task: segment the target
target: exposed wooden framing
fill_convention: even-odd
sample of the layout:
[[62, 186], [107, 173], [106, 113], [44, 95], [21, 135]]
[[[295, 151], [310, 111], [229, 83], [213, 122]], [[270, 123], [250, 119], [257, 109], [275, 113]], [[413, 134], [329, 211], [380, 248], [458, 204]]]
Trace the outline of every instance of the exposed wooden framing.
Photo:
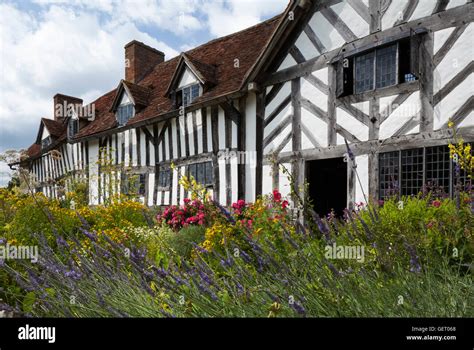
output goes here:
[[334, 26], [337, 31], [346, 42], [351, 42], [358, 39], [357, 38], [357, 37], [350, 29], [345, 23], [330, 7], [327, 7], [320, 10], [321, 14]]
[[179, 158], [182, 156], [181, 143], [181, 129], [180, 120], [179, 116], [175, 118], [176, 122], [176, 134], [177, 150], [176, 157]]
[[[209, 152], [207, 153], [203, 153], [187, 157], [183, 157], [178, 159], [170, 159], [160, 162], [160, 166], [165, 168], [169, 167], [172, 163], [176, 165], [176, 167], [186, 166], [191, 164], [205, 162], [214, 160], [213, 159], [213, 152]], [[232, 149], [229, 151], [237, 151], [236, 149]]]
[[418, 4], [419, 0], [411, 0], [407, 2], [406, 6], [403, 11], [402, 16], [402, 18], [400, 18], [395, 22], [394, 26], [397, 26], [408, 21], [413, 14]]
[[155, 141], [152, 135], [146, 126], [142, 126], [141, 129], [143, 132], [148, 138], [150, 142], [152, 142], [153, 145], [155, 145]]
[[[238, 135], [237, 145], [238, 151], [246, 153], [246, 98], [243, 97], [239, 99], [240, 122], [237, 127], [238, 129], [237, 135]], [[246, 173], [246, 169], [245, 171], [246, 164], [239, 159], [237, 173], [237, 183], [238, 187], [237, 191], [238, 199], [245, 199]]]
[[371, 17], [369, 12], [369, 8], [360, 0], [346, 0], [349, 4], [358, 14], [360, 16], [370, 25], [371, 21]]
[[[146, 166], [150, 166], [150, 143], [153, 138], [147, 129], [148, 133], [145, 133], [144, 131], [145, 139], [145, 164]], [[144, 127], [145, 128], [146, 130], [146, 127]]]
[[289, 52], [290, 54], [297, 63], [301, 63], [306, 61], [305, 57], [304, 56], [301, 52], [296, 46], [297, 45], [293, 45], [290, 49]]
[[433, 14], [440, 13], [438, 12], [445, 11], [447, 6], [449, 2], [449, 0], [437, 0], [436, 5], [432, 13]]
[[462, 35], [469, 24], [465, 24], [463, 25], [455, 28], [448, 38], [441, 47], [436, 53], [433, 58], [433, 65], [434, 67], [438, 66], [440, 62], [441, 62], [449, 51], [457, 41], [460, 36]]
[[230, 101], [224, 101], [226, 102], [222, 102], [220, 105], [225, 112], [228, 118], [229, 118], [237, 125], [238, 125], [240, 118], [240, 114], [238, 110], [233, 106], [234, 105], [228, 102]]
[[356, 194], [356, 175], [352, 160], [348, 157], [347, 166], [347, 207], [350, 211], [354, 209], [354, 205]]
[[283, 87], [284, 83], [279, 83], [274, 85], [266, 96], [265, 103], [266, 106], [273, 100], [281, 89]]
[[312, 74], [310, 73], [305, 75], [304, 74], [304, 79], [308, 81], [310, 83], [320, 91], [326, 94], [327, 94], [329, 93], [329, 89], [328, 85], [323, 82]]
[[193, 133], [194, 151], [195, 154], [199, 153], [198, 150], [198, 139], [197, 126], [196, 115], [196, 111], [193, 111], [192, 114], [192, 121]]
[[349, 141], [353, 143], [357, 142], [361, 142], [360, 141], [356, 136], [349, 132], [349, 131], [338, 124], [337, 125], [336, 123], [335, 128], [336, 133], [338, 133], [342, 136]]
[[336, 89], [337, 81], [336, 83], [337, 77], [336, 70], [334, 65], [328, 65], [328, 74], [329, 92], [328, 97], [327, 118], [328, 122], [327, 123], [328, 130], [327, 132], [328, 137], [327, 138], [328, 146], [331, 146], [337, 144], [336, 121]]
[[344, 103], [344, 102], [337, 106], [342, 109], [348, 113], [353, 117], [365, 125], [370, 127], [371, 123], [369, 115], [366, 114], [359, 109], [350, 104]]
[[153, 204], [156, 205], [157, 201], [158, 184], [159, 178], [159, 151], [158, 146], [159, 148], [158, 135], [158, 124], [156, 123], [154, 124], [153, 125], [153, 135], [155, 142], [154, 152], [155, 166], [155, 177], [153, 193]]
[[408, 93], [404, 93], [397, 95], [397, 97], [387, 106], [384, 109], [380, 114], [380, 123], [378, 124], [381, 124], [409, 97], [413, 93], [409, 92]]
[[301, 128], [303, 133], [310, 141], [314, 147], [320, 147], [320, 145], [314, 136], [312, 132], [308, 129], [304, 123], [301, 123]]
[[433, 105], [436, 105], [450, 93], [460, 84], [466, 79], [470, 78], [470, 74], [474, 72], [474, 61], [470, 61], [470, 63], [458, 73], [434, 95], [433, 100]]
[[219, 171], [219, 164], [218, 160], [217, 155], [219, 151], [219, 144], [218, 121], [218, 107], [219, 106], [215, 105], [211, 107], [211, 122], [213, 150], [212, 163], [213, 161], [213, 180], [214, 178], [213, 194], [214, 200], [219, 201], [220, 186]]
[[134, 129], [131, 129], [127, 131], [129, 135], [129, 145], [128, 149], [129, 153], [129, 166], [132, 166], [133, 162], [133, 135], [132, 130]]
[[292, 128], [291, 132], [292, 136], [292, 148], [294, 152], [301, 150], [301, 101], [301, 85], [300, 78], [291, 80], [291, 102], [293, 110], [292, 121]]
[[[168, 129], [170, 126], [170, 120], [166, 120], [168, 121], [165, 121], [161, 130], [158, 138], [156, 141], [155, 149], [156, 148], [162, 143], [160, 142], [164, 142], [164, 140], [165, 134]], [[163, 155], [163, 159], [165, 157], [164, 153]]]
[[381, 101], [377, 98], [374, 98], [369, 101], [369, 117], [370, 121], [369, 128], [369, 139], [371, 140], [378, 139], [379, 137], [379, 130], [381, 122], [380, 112], [379, 101]]
[[301, 97], [300, 102], [301, 106], [306, 109], [306, 110], [320, 119], [325, 122], [329, 121], [328, 120], [328, 114], [320, 108], [312, 103], [311, 101], [303, 97]]
[[[401, 135], [397, 137], [393, 137], [383, 140], [372, 140], [351, 144], [351, 149], [355, 156], [379, 152], [387, 152], [406, 149], [424, 147], [428, 147], [446, 144], [453, 141], [453, 133], [451, 129], [441, 129], [441, 130], [405, 135]], [[322, 147], [318, 148], [302, 150], [298, 153], [307, 160], [312, 160], [342, 157], [347, 151], [345, 145], [336, 145], [338, 146]], [[462, 127], [457, 130], [457, 134], [462, 137], [467, 142], [474, 142], [474, 127], [470, 127]], [[293, 152], [283, 152], [278, 157], [279, 163], [291, 162], [297, 155]], [[270, 164], [270, 158], [267, 158], [264, 164]], [[473, 97], [471, 103], [474, 103]]]
[[173, 134], [172, 130], [173, 130], [172, 126], [172, 122], [170, 121], [168, 129], [168, 143], [169, 159], [173, 159], [175, 157], [173, 143]]
[[432, 15], [375, 33], [368, 35], [346, 45], [346, 47], [336, 49], [296, 65], [277, 72], [263, 75], [259, 81], [263, 87], [290, 80], [296, 77], [301, 76], [320, 69], [327, 66], [327, 62], [332, 60], [341, 55], [341, 53], [344, 49], [345, 55], [353, 54], [354, 50], [370, 48], [381, 44], [385, 41], [392, 41], [396, 38], [407, 36], [415, 30], [425, 30], [438, 31], [450, 27], [463, 25], [473, 21], [474, 17], [474, 11], [472, 11], [472, 4], [467, 4], [444, 11], [432, 16]]
[[185, 154], [186, 156], [190, 156], [189, 132], [188, 127], [188, 120], [186, 112], [183, 117], [184, 125], [185, 150]]
[[416, 115], [412, 117], [399, 128], [392, 136], [398, 136], [403, 135], [407, 133], [419, 124], [420, 120], [419, 114]]
[[291, 100], [291, 94], [290, 94], [277, 106], [275, 108], [270, 114], [264, 121], [264, 125], [265, 127], [271, 123], [283, 110], [287, 107]]
[[421, 102], [420, 125], [420, 132], [429, 131], [433, 130], [433, 113], [434, 109], [433, 98], [433, 48], [434, 42], [432, 33], [428, 33], [423, 36], [420, 51], [420, 59], [422, 63], [420, 66], [420, 98]]
[[277, 163], [273, 163], [272, 166], [272, 189], [276, 189], [279, 190], [279, 164]]
[[279, 154], [289, 142], [292, 138], [292, 133], [290, 132], [289, 131], [287, 135], [282, 141], [273, 151], [274, 154]]
[[[227, 157], [225, 164], [225, 172], [226, 178], [225, 176], [226, 182], [225, 186], [226, 196], [226, 205], [230, 207], [232, 200], [232, 195], [231, 166], [230, 161]], [[225, 110], [225, 146], [227, 150], [232, 148], [232, 121], [227, 110]]]
[[310, 26], [309, 24], [305, 26], [304, 31], [307, 36], [314, 46], [319, 53], [321, 54], [327, 51], [326, 47], [324, 45], [319, 38], [314, 32]]
[[[161, 140], [160, 144], [162, 148], [162, 158], [159, 160], [162, 161], [167, 159], [166, 154], [166, 147], [165, 138], [166, 130], [163, 134], [162, 140]], [[165, 127], [164, 125], [162, 131], [162, 132]], [[168, 129], [167, 127], [166, 129]]]
[[259, 197], [262, 193], [263, 169], [262, 170], [263, 162], [263, 135], [264, 127], [265, 105], [265, 89], [262, 92], [256, 95], [256, 163], [257, 161], [255, 172], [255, 197]]
[[380, 32], [381, 28], [381, 20], [382, 16], [381, 11], [381, 0], [369, 0], [369, 8], [370, 18], [369, 29], [370, 33]]
[[[121, 133], [121, 139], [120, 137], [121, 145], [121, 162], [122, 166], [125, 166], [125, 137], [124, 133]], [[99, 145], [99, 153], [100, 151], [100, 143]]]
[[292, 123], [292, 116], [290, 115], [286, 117], [271, 131], [271, 132], [267, 134], [263, 141], [263, 148], [265, 148], [278, 136], [283, 132], [286, 127]]
[[85, 149], [86, 163], [87, 168], [89, 165], [89, 143], [86, 139], [85, 144]]
[[[454, 124], [455, 128], [456, 127], [471, 113], [474, 108], [474, 98], [472, 95], [454, 114], [451, 118], [451, 120]], [[443, 128], [447, 128], [448, 126], [448, 122], [446, 122], [443, 126]]]
[[369, 200], [374, 201], [379, 198], [379, 189], [378, 185], [379, 169], [378, 155], [374, 152], [370, 152], [368, 155], [368, 164], [369, 170], [368, 168], [369, 196]]
[[205, 153], [209, 152], [208, 151], [208, 147], [207, 130], [207, 108], [202, 108], [201, 111], [201, 115], [202, 125], [201, 130], [202, 128], [202, 144], [203, 148], [202, 152]]

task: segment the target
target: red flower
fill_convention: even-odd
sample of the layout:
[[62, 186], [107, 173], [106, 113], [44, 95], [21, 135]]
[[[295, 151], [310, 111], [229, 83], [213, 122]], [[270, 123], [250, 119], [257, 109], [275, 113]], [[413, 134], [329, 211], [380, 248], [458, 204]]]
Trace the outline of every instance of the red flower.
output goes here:
[[282, 208], [285, 209], [287, 208], [289, 204], [287, 200], [284, 200], [282, 203]]
[[432, 202], [432, 206], [437, 207], [435, 208], [439, 208], [441, 206], [441, 202], [439, 200], [435, 200]]
[[281, 200], [281, 196], [282, 197], [280, 192], [276, 189], [274, 190], [273, 191], [273, 199], [277, 202], [279, 202]]

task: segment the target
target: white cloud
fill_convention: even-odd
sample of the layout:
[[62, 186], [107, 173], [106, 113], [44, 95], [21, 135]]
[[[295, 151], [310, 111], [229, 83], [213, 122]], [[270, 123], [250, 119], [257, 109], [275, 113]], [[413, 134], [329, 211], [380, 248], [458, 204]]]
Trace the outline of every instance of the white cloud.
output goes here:
[[218, 1], [207, 1], [203, 3], [204, 11], [208, 19], [208, 26], [211, 33], [216, 36], [223, 36], [246, 28], [261, 22], [263, 17], [277, 14], [283, 12], [289, 0], [256, 1], [254, 0], [232, 0]]
[[168, 58], [175, 56], [178, 51], [142, 32], [131, 22], [102, 24], [95, 13], [52, 5], [42, 14], [40, 23], [11, 5], [0, 4], [1, 50], [2, 79], [0, 79], [0, 122], [4, 132], [14, 132], [26, 127], [36, 128], [41, 117], [52, 116], [52, 96], [59, 92], [88, 99], [94, 99], [113, 88], [124, 75], [123, 48], [128, 41], [136, 39], [163, 51]]

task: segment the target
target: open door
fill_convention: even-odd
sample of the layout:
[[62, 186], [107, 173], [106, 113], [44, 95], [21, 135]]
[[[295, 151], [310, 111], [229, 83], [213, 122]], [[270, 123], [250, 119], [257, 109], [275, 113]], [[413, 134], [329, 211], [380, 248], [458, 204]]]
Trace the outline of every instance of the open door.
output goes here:
[[331, 210], [335, 211], [336, 215], [342, 216], [347, 203], [347, 165], [342, 158], [332, 158], [328, 159], [309, 161], [306, 164], [306, 179], [309, 185], [309, 195], [313, 203], [315, 211], [321, 216], [327, 215]]

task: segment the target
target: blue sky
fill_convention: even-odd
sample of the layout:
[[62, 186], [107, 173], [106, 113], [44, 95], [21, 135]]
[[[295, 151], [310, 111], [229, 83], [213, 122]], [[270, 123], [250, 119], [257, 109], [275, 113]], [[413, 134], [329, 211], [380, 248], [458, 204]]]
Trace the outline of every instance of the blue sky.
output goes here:
[[[59, 93], [80, 97], [87, 103], [116, 87], [123, 75], [124, 45], [134, 39], [141, 41], [164, 52], [167, 59], [210, 40], [248, 27], [283, 12], [289, 0], [132, 0], [33, 0], [29, 1], [0, 1], [0, 152], [10, 149], [26, 148], [34, 141], [41, 117], [52, 117], [54, 94]], [[7, 166], [0, 163], [0, 186], [5, 185], [9, 179]]]

